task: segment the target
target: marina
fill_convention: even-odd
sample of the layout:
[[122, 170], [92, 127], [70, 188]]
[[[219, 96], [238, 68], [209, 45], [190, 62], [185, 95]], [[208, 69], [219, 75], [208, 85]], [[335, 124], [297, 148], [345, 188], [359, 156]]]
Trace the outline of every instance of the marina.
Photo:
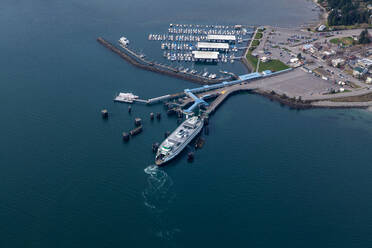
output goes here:
[[[168, 61], [175, 62], [204, 62], [225, 63], [232, 62], [242, 56], [238, 54], [240, 50], [245, 49], [242, 43], [251, 41], [255, 28], [241, 25], [205, 25], [169, 24], [168, 33], [162, 34], [157, 34], [151, 33], [147, 36], [149, 41], [161, 41], [160, 48], [167, 51], [164, 52], [164, 56]], [[196, 51], [216, 51], [220, 52], [217, 56], [213, 56], [213, 58], [201, 58], [195, 55]]]
[[[142, 51], [138, 52], [133, 48], [133, 44], [127, 37], [123, 36], [118, 39], [119, 47], [101, 37], [96, 40], [101, 44], [121, 57], [131, 64], [139, 68], [171, 76], [201, 84], [209, 85], [237, 79], [234, 73], [227, 71], [223, 68], [223, 64], [231, 64], [242, 59], [245, 50], [250, 42], [254, 33], [255, 27], [240, 25], [222, 25], [170, 24], [167, 33], [163, 34], [158, 34], [150, 33], [147, 38], [150, 41], [156, 41], [160, 42], [160, 51], [161, 56], [158, 62], [153, 59], [148, 58]], [[156, 102], [161, 99], [153, 99], [146, 101], [136, 98], [118, 95], [115, 100], [119, 102], [138, 102], [149, 103]], [[164, 96], [164, 99], [172, 98], [172, 96]], [[211, 67], [206, 68], [206, 65], [214, 65]]]
[[142, 69], [143, 69], [175, 77], [191, 81], [196, 83], [203, 84], [210, 84], [217, 83], [230, 78], [230, 76], [226, 77], [226, 74], [221, 77], [212, 79], [201, 75], [192, 70], [191, 71], [187, 70], [187, 71], [182, 67], [173, 67], [159, 63], [151, 61], [145, 59], [143, 55], [136, 53], [127, 47], [122, 47], [120, 49], [111, 43], [107, 41], [101, 37], [96, 40], [105, 47], [117, 54], [131, 64]]

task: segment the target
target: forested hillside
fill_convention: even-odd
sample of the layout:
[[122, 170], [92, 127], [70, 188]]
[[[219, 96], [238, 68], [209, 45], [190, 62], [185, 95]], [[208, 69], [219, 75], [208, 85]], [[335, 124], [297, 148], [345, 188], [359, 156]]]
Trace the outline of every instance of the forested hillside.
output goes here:
[[329, 13], [328, 20], [328, 24], [332, 26], [345, 25], [351, 25], [363, 23], [370, 23], [370, 18], [371, 12], [367, 9], [368, 4], [372, 4], [372, 0], [319, 0], [319, 3], [326, 8]]

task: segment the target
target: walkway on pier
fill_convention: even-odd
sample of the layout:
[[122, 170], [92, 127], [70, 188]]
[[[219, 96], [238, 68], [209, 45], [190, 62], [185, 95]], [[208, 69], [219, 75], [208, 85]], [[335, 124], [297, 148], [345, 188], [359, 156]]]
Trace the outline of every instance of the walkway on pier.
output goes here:
[[228, 98], [231, 94], [236, 93], [240, 91], [244, 91], [253, 90], [258, 88], [258, 85], [256, 84], [249, 84], [246, 82], [241, 84], [235, 85], [228, 87], [222, 91], [218, 97], [208, 106], [205, 112], [206, 115], [210, 115], [212, 113], [219, 107], [222, 102]]
[[218, 84], [211, 85], [207, 85], [200, 87], [192, 89], [185, 89], [185, 94], [189, 96], [193, 99], [194, 99], [194, 104], [184, 111], [186, 114], [190, 114], [196, 107], [202, 104], [208, 106], [208, 105], [205, 101], [198, 97], [193, 94], [194, 93], [198, 93], [205, 92], [230, 86], [231, 86], [243, 83], [242, 82], [256, 79], [261, 78], [267, 76], [271, 74], [271, 71], [267, 71], [263, 73], [258, 73], [258, 72], [247, 74], [239, 76], [239, 79], [237, 80], [227, 82], [223, 82]]
[[164, 95], [159, 97], [151, 98], [146, 100], [142, 99], [135, 99], [132, 101], [146, 104], [154, 104], [162, 101], [169, 100], [177, 98], [182, 97], [186, 94], [182, 92], [179, 93], [171, 94]]
[[[218, 90], [224, 87], [224, 90], [217, 98], [207, 109], [207, 114], [213, 112], [218, 106], [222, 102], [232, 93], [243, 90], [252, 90], [258, 88], [258, 86], [251, 83], [248, 84], [248, 81], [269, 77], [284, 73], [293, 70], [291, 68], [276, 72], [272, 72], [268, 70], [261, 73], [256, 72], [239, 76], [238, 80], [228, 82], [224, 82], [217, 84], [211, 85], [207, 85], [200, 87], [192, 89], [186, 89], [185, 92], [194, 93], [208, 92], [210, 94], [217, 93], [212, 90]], [[195, 101], [193, 105], [186, 110], [183, 111], [187, 114], [190, 114], [195, 108], [201, 104], [208, 106], [208, 104], [203, 100], [194, 95], [192, 97]]]
[[203, 100], [203, 99], [198, 97], [194, 94], [192, 92], [190, 89], [185, 89], [185, 91], [184, 91], [186, 95], [193, 99], [194, 101], [193, 105], [188, 108], [188, 109], [183, 112], [187, 113], [191, 113], [193, 109], [197, 107], [197, 106], [202, 104], [208, 106], [208, 103]]

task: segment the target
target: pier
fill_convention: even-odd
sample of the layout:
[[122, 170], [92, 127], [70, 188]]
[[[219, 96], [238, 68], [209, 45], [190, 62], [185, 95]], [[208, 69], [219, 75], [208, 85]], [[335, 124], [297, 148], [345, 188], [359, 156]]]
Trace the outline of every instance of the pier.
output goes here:
[[[191, 89], [186, 89], [182, 92], [173, 94], [169, 94], [162, 96], [148, 99], [144, 100], [137, 98], [133, 99], [133, 102], [136, 102], [148, 104], [153, 104], [183, 97], [187, 95], [187, 99], [182, 100], [181, 104], [174, 103], [180, 111], [187, 115], [192, 115], [195, 108], [201, 105], [206, 106], [205, 114], [208, 115], [214, 112], [217, 107], [229, 96], [233, 93], [241, 91], [253, 90], [257, 88], [257, 84], [252, 84], [251, 81], [264, 78], [272, 77], [276, 75], [285, 73], [290, 71], [293, 69], [287, 69], [282, 71], [276, 72], [272, 72], [268, 70], [261, 73], [256, 72], [248, 74], [237, 76], [238, 79], [231, 81], [226, 81], [219, 83], [211, 85], [206, 85], [199, 87]], [[213, 97], [217, 97], [214, 102], [209, 105], [205, 100]], [[192, 103], [192, 105], [185, 110], [182, 110], [183, 108]], [[115, 97], [114, 101], [117, 101]], [[122, 102], [128, 102], [127, 100]], [[126, 93], [120, 93], [123, 94], [128, 94]]]
[[225, 88], [227, 89], [222, 90], [218, 96], [206, 109], [204, 113], [205, 116], [209, 116], [209, 115], [214, 113], [217, 108], [230, 96], [239, 92], [244, 91], [249, 91], [253, 90], [257, 88], [257, 85], [251, 85], [247, 83], [243, 83], [243, 84], [236, 85]]
[[129, 103], [133, 103], [138, 102], [136, 103], [150, 104], [154, 104], [160, 102], [174, 99], [179, 98], [185, 96], [185, 93], [181, 92], [180, 93], [170, 94], [165, 95], [148, 99], [147, 100], [138, 98], [139, 97], [128, 100], [129, 99], [124, 99], [120, 96], [122, 95], [129, 94], [127, 93], [121, 93], [116, 97], [114, 99], [115, 102]]

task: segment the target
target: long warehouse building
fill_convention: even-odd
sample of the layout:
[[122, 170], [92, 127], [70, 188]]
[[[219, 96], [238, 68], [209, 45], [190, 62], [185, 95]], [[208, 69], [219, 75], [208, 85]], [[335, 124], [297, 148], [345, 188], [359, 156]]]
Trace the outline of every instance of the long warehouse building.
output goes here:
[[211, 62], [217, 62], [219, 57], [219, 52], [213, 51], [192, 51], [193, 57], [196, 61]]
[[213, 42], [228, 42], [232, 43], [236, 42], [236, 36], [234, 35], [207, 35], [207, 40]]
[[229, 44], [227, 43], [223, 43], [205, 42], [199, 42], [196, 44], [196, 48], [199, 50], [210, 51], [228, 51], [229, 49]]

